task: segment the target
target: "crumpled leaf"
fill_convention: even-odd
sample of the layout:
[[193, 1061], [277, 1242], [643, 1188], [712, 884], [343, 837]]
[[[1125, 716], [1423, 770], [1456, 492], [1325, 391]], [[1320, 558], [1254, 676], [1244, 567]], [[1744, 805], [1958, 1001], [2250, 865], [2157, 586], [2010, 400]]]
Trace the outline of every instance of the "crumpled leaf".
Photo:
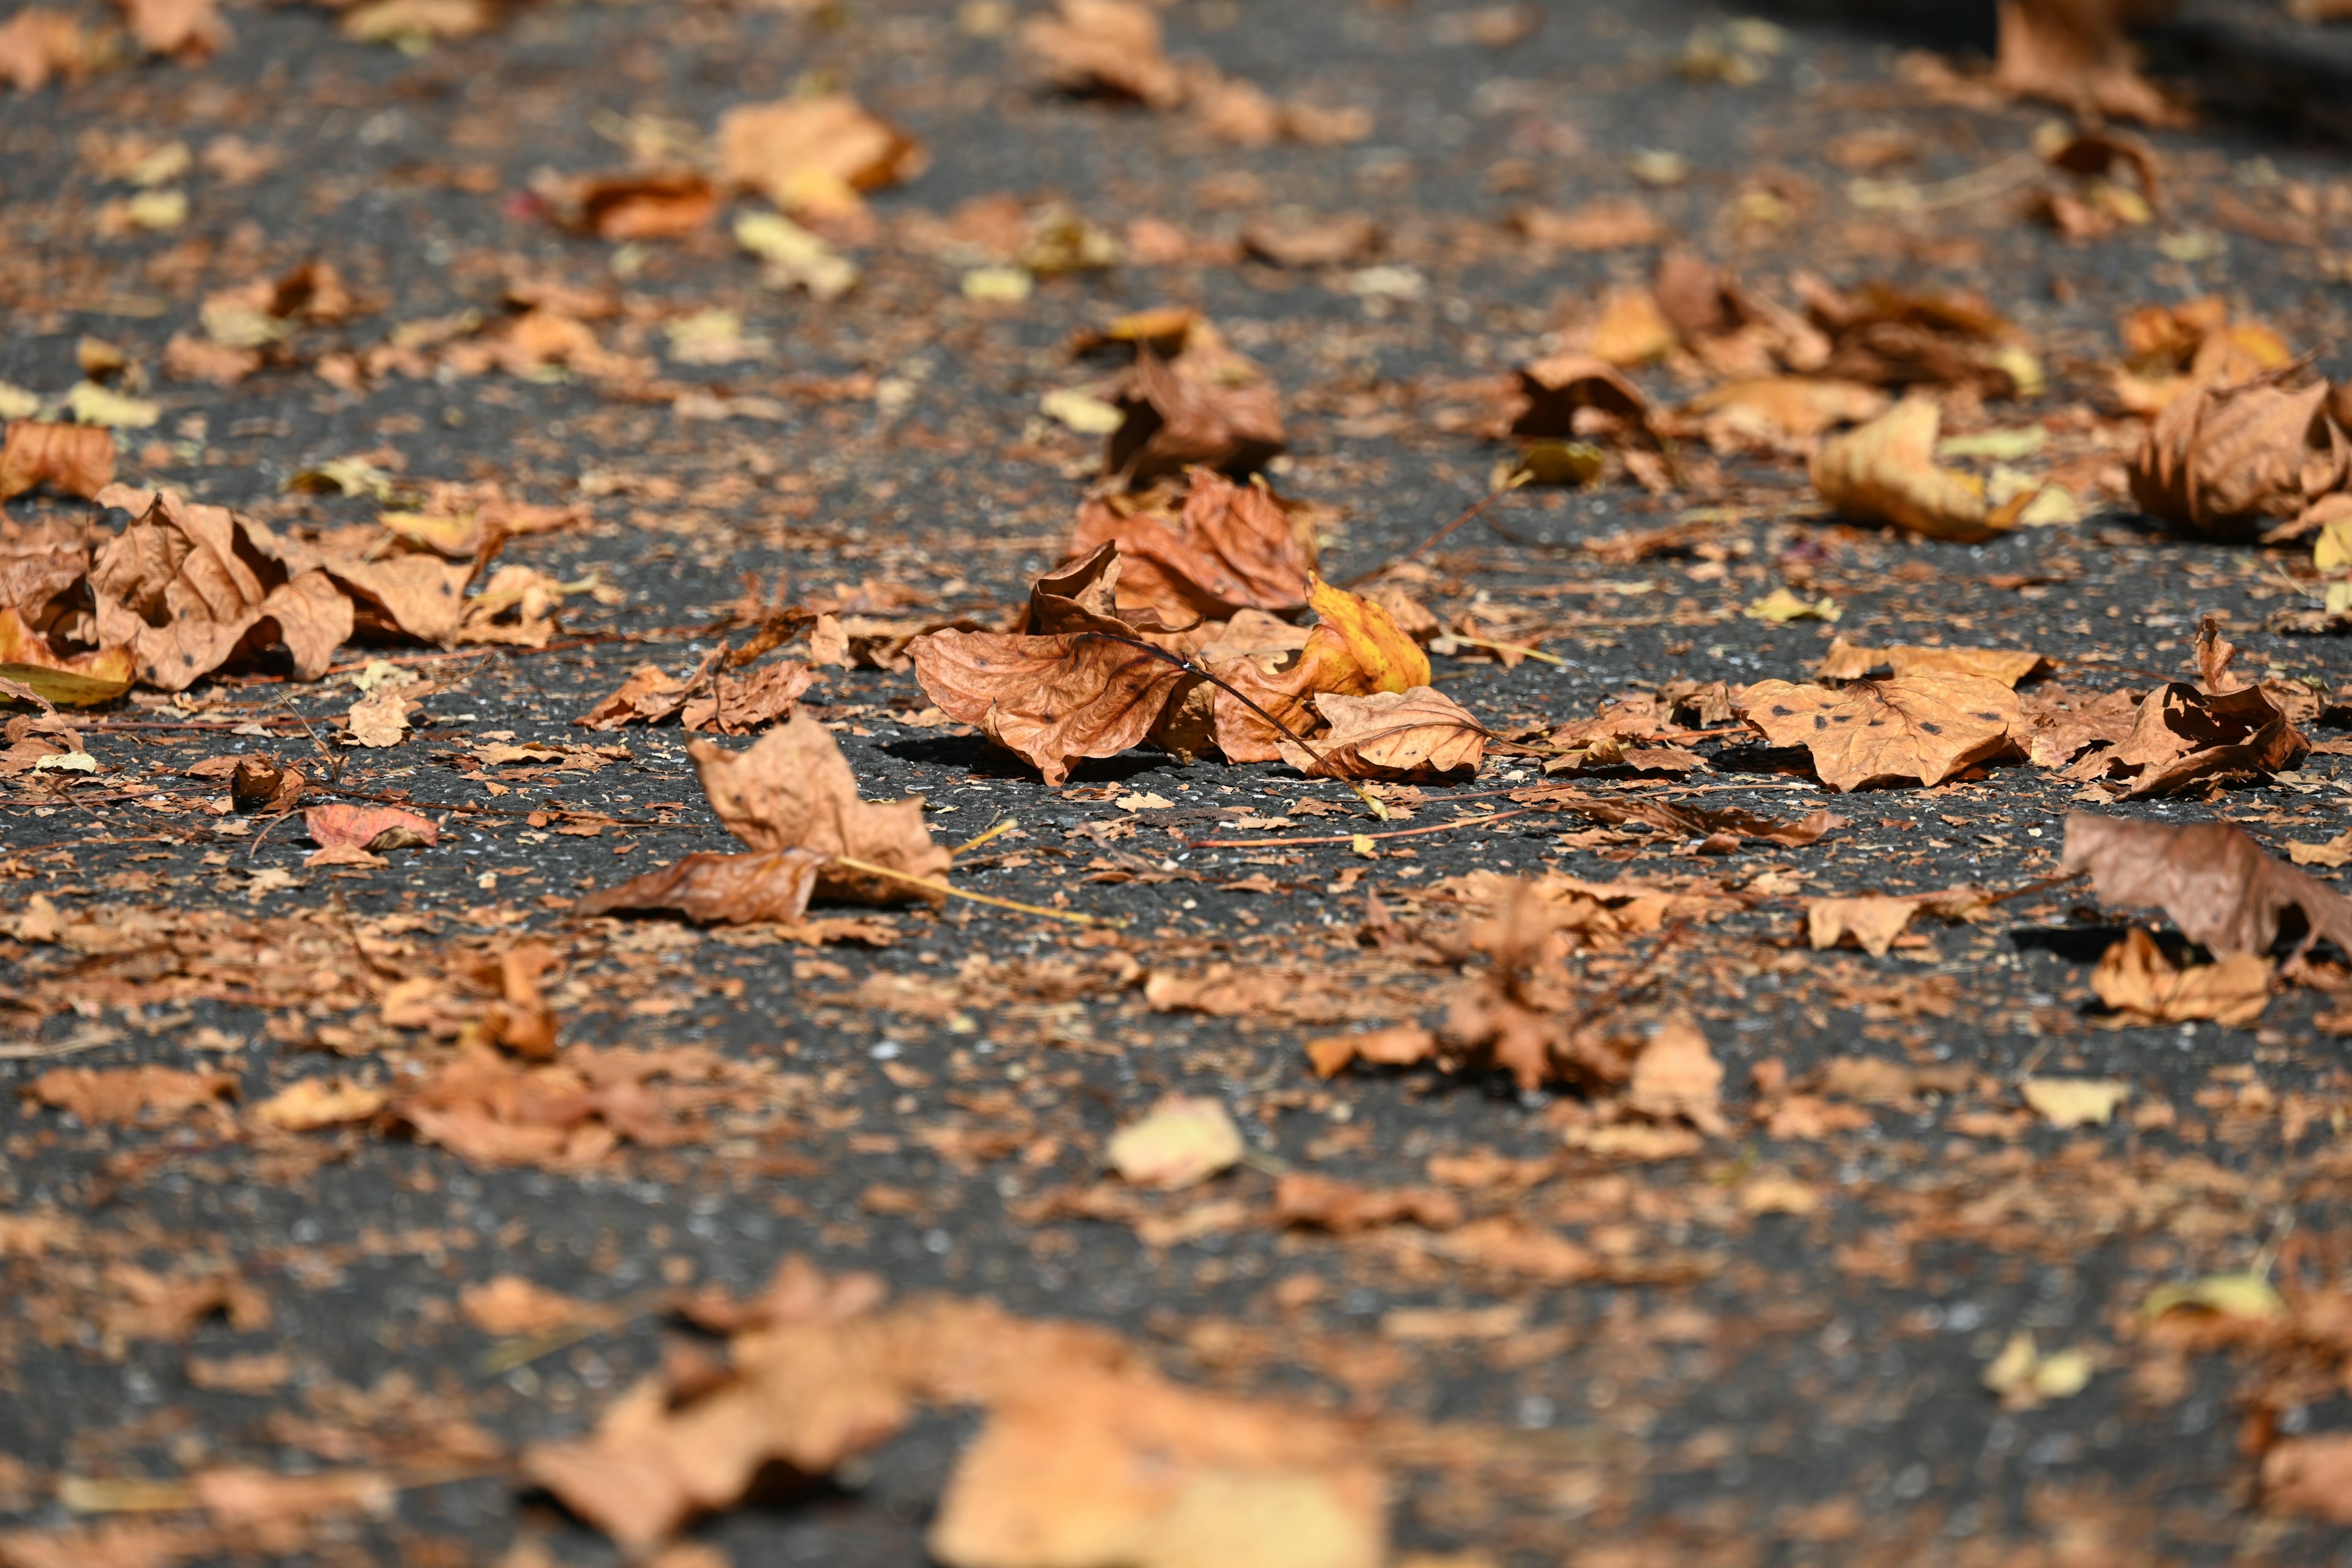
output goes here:
[[1612, 363], [1592, 353], [1569, 350], [1518, 368], [1501, 413], [1508, 434], [1528, 439], [1590, 439], [1614, 441], [1652, 432], [1649, 399]]
[[1108, 391], [1107, 398], [1123, 412], [1122, 424], [1106, 438], [1103, 474], [1130, 487], [1198, 465], [1237, 475], [1253, 471], [1284, 450], [1286, 440], [1276, 392], [1269, 378], [1245, 359], [1221, 346], [1203, 323], [1188, 332], [1186, 350], [1174, 360], [1164, 360], [1146, 342], [1139, 342], [1137, 358]]
[[46, 483], [58, 494], [92, 500], [112, 481], [117, 449], [111, 430], [94, 424], [56, 424], [20, 419], [8, 426], [5, 446], [0, 446], [0, 500], [5, 500]]
[[1198, 1184], [1239, 1162], [1246, 1151], [1241, 1135], [1221, 1100], [1173, 1092], [1163, 1097], [1143, 1119], [1122, 1127], [1112, 1135], [1105, 1149], [1106, 1161], [1125, 1181], [1136, 1185], [1172, 1191]]
[[1286, 613], [1307, 603], [1317, 556], [1312, 511], [1284, 500], [1260, 481], [1238, 485], [1210, 468], [1197, 467], [1188, 472], [1181, 507], [1171, 514], [1171, 497], [1164, 491], [1092, 498], [1082, 506], [1069, 550], [1073, 557], [1092, 552], [1108, 541], [1118, 543], [1122, 570], [1117, 584], [1118, 604], [1147, 609], [1177, 623], [1198, 616], [1226, 619], [1244, 607]]
[[1165, 55], [1161, 21], [1150, 6], [1136, 0], [1057, 0], [1056, 14], [1034, 16], [1024, 23], [1018, 37], [1022, 50], [1049, 84], [1068, 91], [1097, 93], [1133, 100], [1154, 108], [1166, 109], [1181, 104], [1188, 93], [1184, 79]]
[[2352, 440], [2330, 412], [2330, 387], [2322, 380], [2294, 388], [2285, 384], [2302, 372], [2293, 363], [2233, 384], [2218, 379], [2200, 384], [2169, 403], [2149, 428], [2129, 470], [2133, 498], [2147, 513], [2207, 534], [2245, 535], [2269, 521], [2297, 519], [2321, 500], [2352, 482]]
[[2022, 724], [2017, 696], [1996, 681], [1971, 675], [1933, 674], [1856, 683], [1840, 690], [1773, 679], [1757, 683], [1738, 693], [1734, 710], [1774, 745], [1808, 748], [1822, 782], [1840, 792], [1910, 780], [1931, 786], [2012, 749], [2011, 731]]
[[908, 647], [922, 691], [950, 719], [971, 724], [1041, 771], [1047, 784], [1066, 783], [1073, 759], [1114, 756], [1141, 742], [1158, 723], [1181, 682], [1192, 678], [1149, 646], [1131, 646], [1098, 630], [1040, 637], [947, 630], [919, 636]]
[[1381, 691], [1363, 696], [1318, 692], [1313, 700], [1330, 728], [1306, 745], [1285, 737], [1280, 743], [1284, 759], [1308, 777], [1389, 780], [1446, 777], [1475, 773], [1483, 758], [1487, 732], [1465, 709], [1430, 687], [1418, 686], [1402, 692]]
[[853, 216], [863, 208], [859, 195], [906, 181], [919, 174], [928, 160], [919, 144], [905, 133], [866, 110], [850, 94], [835, 94], [734, 108], [720, 115], [716, 146], [720, 177], [730, 184], [759, 192], [784, 210], [820, 217]]
[[[1323, 725], [1317, 703], [1322, 694], [1360, 695], [1371, 689], [1369, 678], [1339, 628], [1326, 622], [1307, 629], [1297, 648], [1277, 647], [1220, 657], [1230, 641], [1202, 648], [1199, 660], [1226, 684], [1208, 688], [1213, 743], [1228, 762], [1245, 763], [1283, 759], [1294, 735], [1309, 735]], [[1290, 733], [1268, 721], [1268, 714]]]
[[216, 1104], [237, 1096], [236, 1076], [225, 1071], [187, 1071], [154, 1065], [116, 1068], [65, 1068], [51, 1069], [21, 1090], [26, 1099], [74, 1115], [89, 1125], [128, 1124], [152, 1120], [151, 1112], [168, 1117]]
[[591, 916], [618, 911], [673, 910], [698, 923], [772, 921], [794, 925], [802, 921], [827, 861], [825, 857], [807, 849], [788, 847], [749, 853], [693, 852], [669, 865], [584, 898], [574, 906], [575, 914]]
[[[137, 492], [117, 486], [105, 491], [100, 504], [139, 505], [142, 514], [96, 552], [89, 573], [100, 646], [132, 646], [140, 679], [163, 690], [181, 690], [249, 648], [284, 643], [299, 679], [316, 679], [354, 626], [351, 603], [320, 570], [291, 574], [254, 545], [255, 530], [224, 508], [187, 503], [173, 491]], [[254, 563], [256, 554], [274, 572], [267, 582]]]
[[1872, 895], [1810, 900], [1805, 904], [1809, 944], [1815, 950], [1832, 948], [1849, 939], [1873, 956], [1885, 956], [1924, 903], [1922, 899]]
[[2213, 963], [2175, 966], [2148, 931], [2135, 927], [2103, 954], [2091, 977], [2092, 989], [2108, 1007], [2138, 1019], [2167, 1023], [2210, 1019], [2235, 1028], [2257, 1023], [2267, 1004], [2272, 973], [2271, 961], [2252, 952], [2229, 952]]
[[54, 653], [47, 639], [32, 631], [16, 607], [0, 608], [0, 679], [16, 683], [56, 707], [92, 707], [113, 701], [129, 690], [134, 681], [135, 653], [129, 645], [64, 655]]
[[2067, 816], [2062, 870], [2089, 870], [2101, 903], [2118, 910], [2161, 909], [2188, 938], [2220, 954], [2266, 954], [2289, 928], [2287, 915], [2294, 910], [2308, 942], [2322, 937], [2352, 954], [2352, 901], [2326, 884], [2268, 855], [2243, 831], [2226, 823], [2171, 824], [2136, 821], [2076, 811]]
[[[808, 714], [797, 713], [743, 752], [733, 752], [709, 741], [694, 741], [688, 749], [713, 809], [727, 830], [755, 850], [804, 849], [827, 857], [849, 857], [914, 877], [935, 879], [947, 871], [952, 857], [932, 840], [924, 821], [922, 796], [876, 804], [860, 799], [856, 776], [830, 732]], [[921, 898], [937, 903], [943, 895], [833, 863], [821, 871], [817, 894], [877, 905]]]
[[1905, 399], [1885, 414], [1853, 430], [1824, 439], [1811, 461], [1811, 478], [1824, 502], [1841, 514], [1865, 521], [1886, 523], [1933, 538], [1967, 542], [1980, 542], [2007, 530], [1988, 506], [1982, 481], [1973, 476], [1939, 467], [1935, 458], [1942, 410], [1931, 397], [1916, 396]]

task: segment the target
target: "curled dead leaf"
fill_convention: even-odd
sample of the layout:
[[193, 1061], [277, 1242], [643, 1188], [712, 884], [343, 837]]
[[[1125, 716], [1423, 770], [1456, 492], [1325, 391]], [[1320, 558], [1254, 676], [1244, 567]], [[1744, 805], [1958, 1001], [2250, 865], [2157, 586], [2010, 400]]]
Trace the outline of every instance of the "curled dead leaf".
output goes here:
[[2067, 816], [2062, 869], [2090, 872], [2100, 902], [2118, 910], [2161, 909], [2188, 938], [2221, 954], [2266, 954], [2284, 933], [2297, 935], [2305, 942], [2323, 938], [2352, 954], [2352, 900], [2309, 875], [2269, 856], [2244, 831], [2226, 823], [2162, 824], [2075, 812]]
[[2267, 522], [2295, 519], [2352, 479], [2352, 440], [2330, 411], [2330, 389], [2324, 381], [2290, 388], [2300, 365], [2291, 364], [2239, 383], [2208, 379], [2173, 400], [2150, 426], [2129, 470], [2133, 498], [2148, 513], [2203, 533], [2234, 535], [2250, 532]]
[[58, 494], [92, 500], [112, 481], [117, 451], [112, 433], [103, 426], [18, 420], [8, 426], [5, 446], [0, 446], [0, 500], [5, 500], [47, 483]]
[[918, 796], [881, 804], [860, 799], [856, 776], [833, 737], [814, 717], [799, 712], [740, 753], [709, 742], [694, 741], [688, 749], [713, 809], [728, 830], [756, 851], [802, 849], [829, 858], [816, 882], [817, 894], [877, 904], [942, 897], [938, 893], [845, 867], [832, 858], [845, 857], [892, 868], [912, 877], [935, 879], [947, 870], [951, 858], [946, 848], [934, 843], [922, 819], [923, 800]]
[[1283, 737], [1281, 742], [1283, 758], [1308, 777], [1395, 780], [1457, 776], [1475, 773], [1483, 758], [1487, 731], [1465, 709], [1430, 687], [1418, 686], [1402, 692], [1381, 691], [1363, 696], [1318, 692], [1314, 703], [1330, 728], [1307, 745]]
[[1914, 395], [1866, 425], [1824, 440], [1811, 459], [1810, 475], [1826, 505], [1858, 521], [1886, 523], [1930, 537], [1966, 542], [1981, 542], [2010, 527], [1988, 505], [1982, 481], [1971, 475], [1940, 467], [1935, 459], [1942, 411], [1933, 399]]
[[790, 924], [802, 921], [827, 858], [796, 847], [746, 853], [694, 852], [674, 863], [581, 900], [573, 909], [578, 915], [592, 916], [617, 911], [673, 910], [698, 923], [772, 921]]
[[2268, 959], [2250, 952], [2231, 952], [2211, 964], [2175, 965], [2149, 932], [2136, 927], [2103, 954], [2091, 977], [2092, 989], [2109, 1008], [2140, 1021], [2169, 1023], [2209, 1019], [2235, 1028], [2257, 1023], [2268, 1002], [2273, 965]]

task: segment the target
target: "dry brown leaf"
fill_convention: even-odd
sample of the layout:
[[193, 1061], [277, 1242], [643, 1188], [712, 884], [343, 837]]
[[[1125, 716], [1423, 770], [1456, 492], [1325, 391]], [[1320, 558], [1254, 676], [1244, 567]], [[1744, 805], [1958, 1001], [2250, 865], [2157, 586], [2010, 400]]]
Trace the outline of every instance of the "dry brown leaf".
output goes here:
[[920, 689], [950, 719], [971, 724], [1038, 769], [1050, 785], [1063, 784], [1075, 759], [1114, 756], [1141, 742], [1160, 721], [1181, 681], [1195, 679], [1147, 646], [1115, 639], [1117, 634], [1090, 630], [1045, 637], [947, 630], [920, 636], [909, 645]]
[[655, 723], [676, 714], [683, 708], [688, 693], [693, 689], [691, 680], [671, 677], [657, 665], [643, 664], [633, 668], [619, 689], [597, 702], [588, 712], [572, 721], [576, 725], [598, 731], [614, 730], [633, 722]]
[[1542, 207], [1522, 206], [1511, 215], [1511, 225], [1529, 241], [1543, 247], [1573, 251], [1601, 251], [1664, 245], [1672, 239], [1671, 232], [1646, 203], [1635, 197], [1604, 195], [1565, 212]]
[[819, 217], [852, 216], [863, 206], [858, 195], [914, 178], [925, 164], [925, 155], [914, 140], [869, 112], [845, 92], [734, 108], [720, 115], [716, 146], [720, 177], [729, 184], [759, 192], [782, 208]]
[[45, 483], [58, 494], [92, 500], [112, 481], [117, 450], [112, 432], [103, 426], [42, 423], [21, 419], [8, 426], [5, 446], [0, 447], [0, 500], [5, 500]]
[[1592, 353], [1570, 351], [1531, 363], [1517, 371], [1502, 411], [1507, 433], [1523, 438], [1616, 440], [1650, 433], [1651, 410], [1647, 397], [1612, 364]]
[[1208, 468], [1195, 468], [1187, 474], [1181, 509], [1168, 490], [1093, 498], [1082, 505], [1069, 551], [1074, 557], [1090, 553], [1108, 542], [1117, 543], [1121, 570], [1116, 581], [1116, 603], [1152, 612], [1177, 624], [1198, 617], [1226, 619], [1244, 608], [1291, 613], [1306, 604], [1316, 561], [1313, 510], [1281, 499], [1260, 480], [1240, 485]]
[[1818, 679], [1843, 681], [1861, 679], [1881, 666], [1888, 667], [1896, 678], [1932, 674], [1964, 674], [1991, 679], [2013, 689], [2020, 682], [2050, 668], [2050, 660], [2037, 653], [2021, 650], [1895, 645], [1882, 648], [1863, 647], [1838, 637], [1814, 671]]
[[1392, 1026], [1310, 1039], [1305, 1047], [1318, 1077], [1332, 1078], [1358, 1059], [1382, 1066], [1411, 1066], [1432, 1058], [1437, 1043], [1432, 1031], [1416, 1025]]
[[1705, 394], [1688, 406], [1700, 419], [1700, 429], [1717, 450], [1765, 449], [1785, 451], [1799, 449], [1835, 426], [1874, 420], [1888, 412], [1892, 399], [1880, 388], [1857, 382], [1812, 377], [1777, 375], [1739, 380]]
[[2174, 966], [2149, 932], [2136, 927], [2103, 954], [2091, 977], [2092, 988], [2107, 1007], [2142, 1021], [2173, 1023], [2210, 1019], [2232, 1027], [2250, 1026], [2258, 1021], [2268, 1001], [2272, 971], [2271, 961], [2252, 952], [2231, 952], [2213, 963]]
[[308, 1131], [329, 1126], [371, 1120], [386, 1106], [389, 1098], [383, 1090], [359, 1083], [345, 1076], [329, 1078], [314, 1077], [299, 1080], [253, 1107], [251, 1119], [264, 1125], [289, 1131]]
[[90, 73], [104, 57], [100, 47], [84, 28], [79, 19], [65, 11], [29, 5], [15, 11], [0, 28], [0, 79], [25, 91], [37, 91], [55, 76], [76, 82]]
[[1173, 1091], [1160, 1100], [1144, 1118], [1122, 1127], [1112, 1135], [1105, 1149], [1106, 1161], [1126, 1182], [1136, 1185], [1172, 1191], [1194, 1185], [1237, 1163], [1246, 1152], [1241, 1135], [1221, 1100]]
[[1991, 85], [2012, 96], [2054, 100], [2088, 116], [2114, 116], [2168, 126], [2187, 123], [2188, 116], [2140, 74], [2135, 49], [2124, 33], [2125, 21], [2149, 10], [2144, 0], [1999, 0], [1999, 46]]
[[2012, 749], [2011, 731], [2021, 727], [2022, 716], [2016, 695], [1996, 681], [1969, 675], [1937, 674], [1879, 681], [1860, 681], [1841, 690], [1770, 679], [1749, 686], [1738, 695], [1734, 709], [1773, 745], [1808, 748], [1823, 783], [1841, 792], [1911, 780], [1931, 786]]
[[238, 1083], [234, 1075], [223, 1071], [197, 1072], [152, 1066], [118, 1068], [68, 1068], [52, 1069], [23, 1089], [26, 1098], [74, 1115], [90, 1126], [132, 1123], [147, 1120], [151, 1111], [170, 1117], [235, 1098]]
[[1809, 943], [1813, 950], [1832, 948], [1849, 939], [1874, 956], [1885, 956], [1924, 903], [1921, 899], [1865, 895], [1856, 897], [1812, 900], [1805, 903]]
[[2301, 366], [2291, 364], [2237, 384], [2209, 379], [2170, 402], [2149, 428], [2130, 469], [2133, 499], [2150, 514], [2208, 534], [2241, 535], [2274, 521], [2293, 521], [2352, 479], [2352, 443], [2329, 409], [2330, 388], [2324, 381], [2289, 388]]
[[1173, 361], [1164, 361], [1146, 344], [1139, 344], [1138, 357], [1111, 389], [1108, 399], [1121, 413], [1122, 423], [1105, 438], [1104, 474], [1131, 487], [1199, 465], [1237, 475], [1255, 470], [1284, 449], [1286, 442], [1276, 388], [1265, 375], [1241, 356], [1225, 350], [1192, 347]]
[[499, 1274], [484, 1282], [466, 1285], [459, 1292], [459, 1310], [467, 1321], [486, 1334], [500, 1337], [545, 1334], [594, 1316], [597, 1309], [584, 1301], [539, 1285], [516, 1274]]
[[401, 807], [352, 804], [336, 802], [307, 808], [304, 814], [305, 831], [315, 844], [324, 847], [348, 846], [379, 852], [394, 848], [434, 846], [439, 841], [440, 826], [423, 816]]
[[624, 174], [585, 176], [552, 183], [540, 191], [561, 224], [611, 242], [683, 237], [709, 227], [719, 207], [719, 192], [707, 177], [690, 171], [639, 171]]
[[694, 852], [672, 864], [581, 900], [574, 907], [578, 915], [592, 916], [617, 911], [673, 910], [698, 923], [772, 921], [793, 925], [802, 921], [826, 863], [825, 857], [803, 849], [790, 847], [749, 853]]
[[121, 0], [131, 33], [143, 53], [173, 56], [185, 61], [200, 60], [229, 41], [229, 29], [217, 10], [217, 0]]
[[1915, 395], [1864, 426], [1824, 440], [1811, 459], [1810, 477], [1825, 503], [1839, 513], [1864, 521], [1887, 523], [1933, 538], [1973, 543], [1992, 537], [2008, 527], [1989, 508], [1981, 481], [1970, 475], [1939, 467], [1935, 458], [1942, 412], [1934, 399]]
[[1332, 692], [1316, 692], [1315, 706], [1330, 728], [1306, 744], [1285, 737], [1279, 741], [1284, 759], [1308, 777], [1389, 780], [1444, 778], [1475, 773], [1483, 759], [1487, 731], [1465, 708], [1432, 688], [1418, 685], [1403, 692], [1376, 691], [1361, 697]]
[[1275, 1218], [1284, 1226], [1311, 1227], [1343, 1235], [1407, 1223], [1437, 1232], [1460, 1226], [1466, 1215], [1460, 1201], [1452, 1194], [1434, 1188], [1370, 1189], [1310, 1172], [1288, 1172], [1277, 1180], [1274, 1200]]
[[2130, 779], [2127, 794], [2136, 797], [2177, 794], [2209, 784], [2263, 777], [2303, 758], [2310, 743], [2263, 689], [2240, 680], [2228, 670], [2236, 649], [2221, 637], [2215, 618], [2205, 616], [2195, 645], [2203, 688], [2172, 681], [2147, 695], [2139, 704], [2129, 733], [2112, 747], [2090, 751], [2070, 768], [2069, 776], [2086, 780], [2118, 777]]
[[2309, 1515], [2333, 1525], [2352, 1525], [2352, 1433], [2325, 1432], [2282, 1437], [2263, 1455], [2261, 1471], [2263, 1505], [2272, 1510]]
[[266, 536], [226, 509], [185, 502], [173, 490], [152, 494], [113, 485], [100, 496], [100, 504], [136, 507], [142, 514], [96, 552], [89, 573], [100, 646], [128, 644], [135, 647], [140, 679], [162, 689], [178, 691], [249, 649], [284, 643], [299, 679], [316, 679], [354, 626], [351, 603], [320, 570], [306, 570], [291, 576], [263, 545]]
[[1694, 1017], [1679, 1012], [1665, 1019], [1635, 1056], [1622, 1097], [1624, 1107], [1657, 1121], [1681, 1120], [1714, 1137], [1729, 1131], [1719, 1103], [1724, 1070]]
[[2291, 929], [2286, 917], [2294, 910], [2305, 942], [2322, 937], [2352, 954], [2352, 901], [2326, 884], [2269, 856], [2241, 829], [2222, 822], [2177, 825], [2128, 820], [2076, 811], [2066, 817], [2063, 870], [2089, 871], [2101, 903], [2121, 910], [2160, 908], [2187, 937], [2220, 954], [2263, 954]]
[[1024, 23], [1019, 37], [1024, 52], [1048, 83], [1067, 91], [1097, 93], [1133, 100], [1156, 109], [1173, 108], [1188, 95], [1184, 78], [1165, 56], [1160, 19], [1150, 6], [1139, 0], [1057, 0], [1056, 16], [1034, 16]]
[[[849, 857], [920, 879], [937, 879], [951, 863], [948, 849], [934, 843], [922, 819], [921, 796], [878, 804], [860, 799], [856, 776], [831, 734], [813, 717], [797, 713], [746, 752], [736, 752], [709, 742], [694, 741], [688, 750], [713, 809], [724, 826], [755, 851], [802, 849], [829, 858]], [[818, 875], [816, 894], [869, 903], [889, 903], [919, 899], [938, 902], [942, 894], [851, 868], [832, 860]]]

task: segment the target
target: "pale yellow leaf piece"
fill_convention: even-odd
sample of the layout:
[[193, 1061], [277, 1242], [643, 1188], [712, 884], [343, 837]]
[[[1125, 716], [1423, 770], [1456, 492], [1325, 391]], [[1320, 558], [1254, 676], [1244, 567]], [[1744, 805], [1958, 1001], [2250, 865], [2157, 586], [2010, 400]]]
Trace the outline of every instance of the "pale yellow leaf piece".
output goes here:
[[2015, 1411], [2032, 1409], [2047, 1401], [2070, 1398], [2085, 1389], [2095, 1368], [2088, 1354], [2075, 1348], [2042, 1354], [2031, 1331], [2021, 1330], [2014, 1332], [2000, 1354], [1987, 1367], [1981, 1378], [1985, 1388], [2000, 1395], [2005, 1409]]
[[1806, 904], [1809, 945], [1814, 950], [1831, 949], [1848, 940], [1874, 956], [1885, 956], [1921, 906], [1921, 900], [1874, 895], [1813, 900]]
[[1168, 1094], [1141, 1120], [1120, 1129], [1110, 1138], [1106, 1152], [1108, 1163], [1127, 1183], [1171, 1191], [1197, 1184], [1238, 1163], [1245, 1152], [1241, 1135], [1221, 1100], [1176, 1093]]
[[2022, 727], [2022, 711], [2015, 694], [1996, 681], [1974, 675], [1937, 674], [1857, 683], [1840, 690], [1769, 679], [1744, 689], [1734, 709], [1776, 746], [1802, 746], [1811, 751], [1822, 783], [1840, 791], [1911, 780], [1931, 786], [2012, 749], [2011, 731]]
[[2119, 1080], [2052, 1077], [2027, 1078], [2019, 1088], [2024, 1103], [2054, 1128], [2062, 1130], [2108, 1125], [2117, 1107], [2130, 1093], [2129, 1085]]
[[2282, 1297], [2265, 1275], [2252, 1271], [2210, 1276], [2162, 1286], [2150, 1292], [2141, 1310], [2151, 1320], [2171, 1311], [2183, 1310], [2260, 1321], [2274, 1321], [2286, 1315], [2287, 1308]]
[[1076, 389], [1064, 388], [1048, 391], [1039, 399], [1041, 412], [1079, 434], [1103, 437], [1118, 428], [1126, 417], [1123, 410], [1114, 405]]
[[1781, 624], [1801, 620], [1833, 622], [1843, 617], [1843, 608], [1828, 595], [1809, 602], [1783, 585], [1750, 603], [1742, 613], [1748, 618]]
[[1840, 513], [1860, 521], [1886, 523], [1933, 538], [1969, 542], [1990, 539], [2010, 525], [1994, 519], [1980, 479], [1937, 465], [1936, 455], [1942, 410], [1932, 399], [1914, 395], [1868, 424], [1824, 440], [1811, 462], [1811, 479], [1824, 502]]

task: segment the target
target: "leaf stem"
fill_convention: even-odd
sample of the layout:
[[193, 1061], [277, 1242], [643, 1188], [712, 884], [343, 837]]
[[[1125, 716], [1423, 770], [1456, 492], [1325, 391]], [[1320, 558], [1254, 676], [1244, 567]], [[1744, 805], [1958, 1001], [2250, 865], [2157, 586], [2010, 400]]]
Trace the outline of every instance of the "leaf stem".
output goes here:
[[942, 881], [924, 878], [848, 857], [832, 856], [830, 863], [866, 874], [882, 877], [958, 899], [1076, 924], [1124, 928], [1125, 920], [1102, 917], [1077, 911], [1062, 910], [963, 890]]

